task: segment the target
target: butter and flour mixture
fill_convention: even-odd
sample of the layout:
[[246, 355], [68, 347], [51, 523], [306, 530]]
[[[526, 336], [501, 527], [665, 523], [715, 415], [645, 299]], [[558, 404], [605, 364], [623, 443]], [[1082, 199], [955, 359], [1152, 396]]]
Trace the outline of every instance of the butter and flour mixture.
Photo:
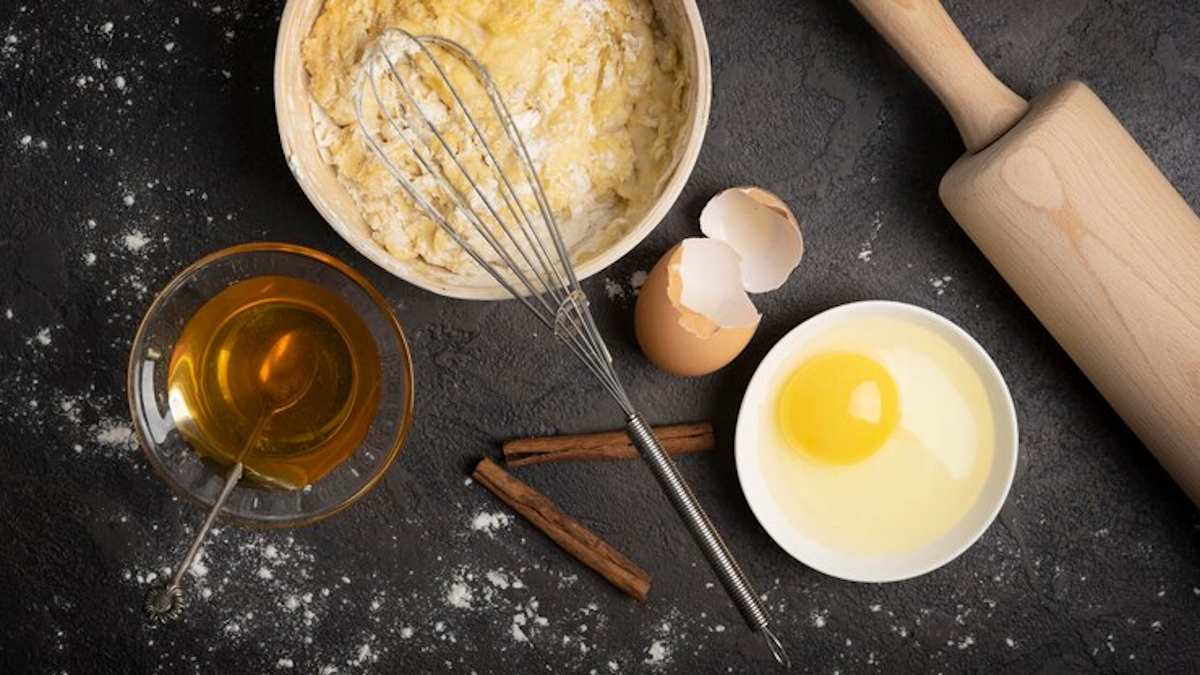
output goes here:
[[401, 261], [419, 258], [457, 274], [473, 276], [483, 273], [454, 241], [416, 207], [374, 155], [357, 121], [352, 96], [365, 51], [388, 27], [399, 27], [415, 35], [436, 34], [458, 42], [474, 53], [489, 70], [525, 140], [566, 243], [576, 263], [588, 259], [621, 236], [652, 203], [673, 164], [684, 113], [682, 100], [687, 78], [674, 42], [663, 33], [649, 0], [327, 0], [302, 49], [309, 76], [319, 144], [359, 206], [377, 241]]

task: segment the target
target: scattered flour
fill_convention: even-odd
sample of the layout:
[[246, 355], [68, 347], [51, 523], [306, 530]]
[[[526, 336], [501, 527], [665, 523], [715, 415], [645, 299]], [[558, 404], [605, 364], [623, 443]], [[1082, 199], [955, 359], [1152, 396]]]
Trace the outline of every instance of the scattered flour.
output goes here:
[[[440, 596], [413, 595], [405, 577], [380, 573], [351, 581], [328, 568], [332, 561], [316, 559], [308, 546], [296, 542], [293, 536], [218, 526], [190, 570], [187, 597], [204, 605], [194, 611], [211, 614], [222, 642], [233, 648], [250, 644], [275, 645], [262, 669], [330, 673], [395, 672], [397, 653], [439, 654], [455, 647], [464, 631], [488, 631], [492, 640], [502, 637], [511, 647], [500, 649], [495, 672], [520, 672], [532, 653], [546, 654], [553, 649], [554, 661], [564, 672], [621, 671], [605, 664], [636, 664], [649, 671], [670, 671], [681, 657], [676, 640], [686, 641], [689, 629], [703, 630], [699, 621], [681, 617], [675, 609], [652, 625], [649, 645], [613, 643], [601, 650], [594, 645], [613, 638], [601, 603], [584, 597], [547, 610], [519, 578], [533, 574], [539, 588], [551, 589], [578, 575], [573, 572], [523, 568], [479, 567], [474, 561], [451, 564], [438, 573], [447, 581]], [[143, 591], [170, 575], [166, 565], [178, 554], [173, 545], [165, 545], [137, 569], [126, 571], [123, 577]], [[330, 623], [354, 615], [358, 625], [348, 636], [329, 631]], [[396, 608], [402, 615], [427, 617], [427, 628], [396, 620], [397, 614], [382, 607]], [[583, 588], [583, 579], [573, 582], [578, 594]], [[177, 535], [187, 538], [187, 528]]]
[[614, 301], [639, 296], [641, 287], [643, 286], [648, 275], [645, 271], [639, 270], [630, 274], [627, 280], [627, 285], [623, 285], [620, 280], [616, 280], [606, 276], [603, 281], [605, 294], [608, 299]]
[[883, 226], [883, 210], [878, 210], [874, 212], [872, 220], [870, 224], [871, 229], [866, 239], [861, 243], [857, 258], [864, 262], [870, 262], [874, 253], [874, 244]]
[[826, 610], [810, 613], [810, 620], [813, 626], [817, 628], [823, 628], [827, 625], [828, 611]]
[[[124, 235], [123, 240], [125, 247], [132, 252], [139, 252], [148, 245], [150, 241], [142, 231], [138, 230], [134, 230]], [[128, 203], [132, 205], [132, 196], [127, 196]]]
[[357, 647], [354, 656], [350, 661], [350, 665], [361, 666], [368, 663], [373, 663], [379, 661], [379, 655], [371, 648], [370, 644], [365, 643]]
[[485, 575], [486, 579], [495, 587], [501, 589], [508, 589], [511, 584], [509, 577], [502, 572], [497, 570], [490, 570]]
[[654, 640], [651, 644], [647, 651], [648, 656], [642, 663], [652, 666], [663, 666], [669, 663], [671, 652], [670, 648], [664, 640]]
[[95, 427], [95, 441], [101, 445], [113, 449], [132, 449], [136, 444], [134, 433], [128, 424], [110, 419], [102, 422]]
[[535, 634], [536, 629], [548, 626], [550, 621], [538, 614], [539, 603], [536, 598], [531, 598], [512, 616], [509, 633], [515, 642], [528, 642]]
[[517, 642], [528, 642], [529, 640], [521, 627], [525, 622], [523, 615], [514, 615], [510, 629], [510, 633], [513, 640]]
[[472, 593], [469, 587], [464, 582], [455, 582], [451, 584], [446, 596], [446, 603], [450, 606], [462, 609], [471, 609]]
[[79, 398], [67, 398], [59, 401], [59, 408], [69, 421], [75, 424], [80, 422], [79, 402]]
[[493, 536], [496, 531], [507, 528], [512, 523], [512, 516], [503, 512], [488, 513], [486, 512], [479, 512], [472, 520], [470, 525], [472, 530], [476, 531], [485, 532]]
[[640, 294], [640, 290], [644, 284], [648, 276], [648, 272], [641, 270], [632, 272], [629, 278], [629, 285], [632, 290], [632, 294], [636, 296]]
[[[656, 670], [670, 666], [674, 650], [671, 643], [673, 636], [672, 621], [663, 621], [653, 628], [653, 639], [646, 651], [647, 656], [642, 663]], [[678, 616], [671, 620], [678, 622]]]

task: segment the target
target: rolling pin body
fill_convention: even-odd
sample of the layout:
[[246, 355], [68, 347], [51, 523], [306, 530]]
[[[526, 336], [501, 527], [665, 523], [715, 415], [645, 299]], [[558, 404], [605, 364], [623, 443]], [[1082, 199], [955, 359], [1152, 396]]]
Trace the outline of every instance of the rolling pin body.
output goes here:
[[979, 153], [961, 157], [943, 178], [939, 192], [947, 209], [1102, 394], [1198, 505], [1200, 501], [1200, 220], [1098, 98], [1082, 83], [1069, 82], [1048, 90], [1033, 101], [1029, 113], [1011, 131]]
[[1196, 504], [1200, 506], [1200, 220], [1114, 116], [1084, 84], [1069, 81], [1040, 95], [1028, 106], [986, 70], [936, 0], [851, 0], [945, 103], [969, 150], [944, 176], [939, 193], [948, 210], [1028, 306]]

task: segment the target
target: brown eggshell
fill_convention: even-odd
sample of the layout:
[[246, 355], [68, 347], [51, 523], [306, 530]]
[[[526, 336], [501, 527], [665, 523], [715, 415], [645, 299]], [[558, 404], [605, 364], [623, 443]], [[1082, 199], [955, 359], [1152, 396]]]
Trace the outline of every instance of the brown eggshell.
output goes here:
[[668, 251], [651, 270], [640, 292], [635, 311], [635, 331], [639, 345], [649, 360], [663, 370], [680, 376], [699, 376], [713, 372], [730, 363], [749, 343], [758, 325], [735, 327], [723, 327], [700, 313], [690, 310], [680, 302], [682, 291], [682, 279], [678, 270], [683, 251], [681, 243]]

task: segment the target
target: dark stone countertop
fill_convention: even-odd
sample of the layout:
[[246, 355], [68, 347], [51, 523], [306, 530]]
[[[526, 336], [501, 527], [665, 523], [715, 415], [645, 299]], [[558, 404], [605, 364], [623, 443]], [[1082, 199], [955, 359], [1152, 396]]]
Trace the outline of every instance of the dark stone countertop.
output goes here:
[[[521, 475], [650, 571], [655, 585], [645, 602], [629, 601], [520, 520], [475, 530], [475, 516], [505, 511], [490, 494], [463, 481], [473, 461], [515, 435], [613, 428], [617, 412], [561, 350], [525, 347], [534, 327], [516, 303], [455, 303], [418, 290], [371, 266], [328, 228], [295, 184], [279, 149], [271, 93], [272, 57], [281, 3], [55, 3], [28, 0], [0, 6], [0, 372], [0, 662], [9, 673], [238, 672], [770, 672], [760, 639], [747, 632], [643, 466], [637, 463], [560, 465], [525, 469]], [[798, 672], [1194, 672], [1200, 659], [1200, 519], [1192, 506], [955, 225], [936, 199], [936, 184], [962, 146], [939, 104], [846, 3], [835, 1], [700, 2], [712, 47], [716, 91], [710, 129], [697, 169], [676, 208], [643, 245], [586, 284], [630, 389], [654, 423], [714, 419], [720, 451], [681, 460], [680, 466], [770, 605]], [[258, 240], [294, 241], [332, 253], [365, 273], [393, 302], [413, 347], [418, 388], [415, 426], [404, 454], [379, 488], [347, 513], [316, 526], [277, 533], [221, 527], [202, 558], [207, 573], [190, 581], [194, 601], [184, 622], [150, 630], [138, 614], [144, 591], [180, 554], [201, 516], [158, 480], [131, 439], [122, 381], [129, 340], [154, 291], [194, 258], [229, 245]], [[734, 413], [751, 372], [775, 340], [815, 311], [862, 298], [891, 298], [931, 308], [961, 325], [989, 350], [1012, 387], [1021, 427], [1021, 454], [1014, 486], [1000, 517], [973, 548], [945, 568], [911, 581], [882, 585], [845, 583], [806, 569], [775, 547], [753, 518], [739, 491], [731, 459]], [[994, 70], [1024, 96], [1071, 77], [1091, 84], [1192, 205], [1199, 201], [1200, 10], [1194, 1], [977, 0], [952, 2], [951, 12]], [[756, 299], [765, 320], [747, 352], [721, 373], [691, 381], [667, 376], [646, 364], [632, 340], [630, 277], [695, 228], [698, 212], [710, 194], [732, 184], [761, 184], [786, 198], [803, 218], [808, 254], [785, 288]], [[470, 609], [448, 601], [466, 588]]]

